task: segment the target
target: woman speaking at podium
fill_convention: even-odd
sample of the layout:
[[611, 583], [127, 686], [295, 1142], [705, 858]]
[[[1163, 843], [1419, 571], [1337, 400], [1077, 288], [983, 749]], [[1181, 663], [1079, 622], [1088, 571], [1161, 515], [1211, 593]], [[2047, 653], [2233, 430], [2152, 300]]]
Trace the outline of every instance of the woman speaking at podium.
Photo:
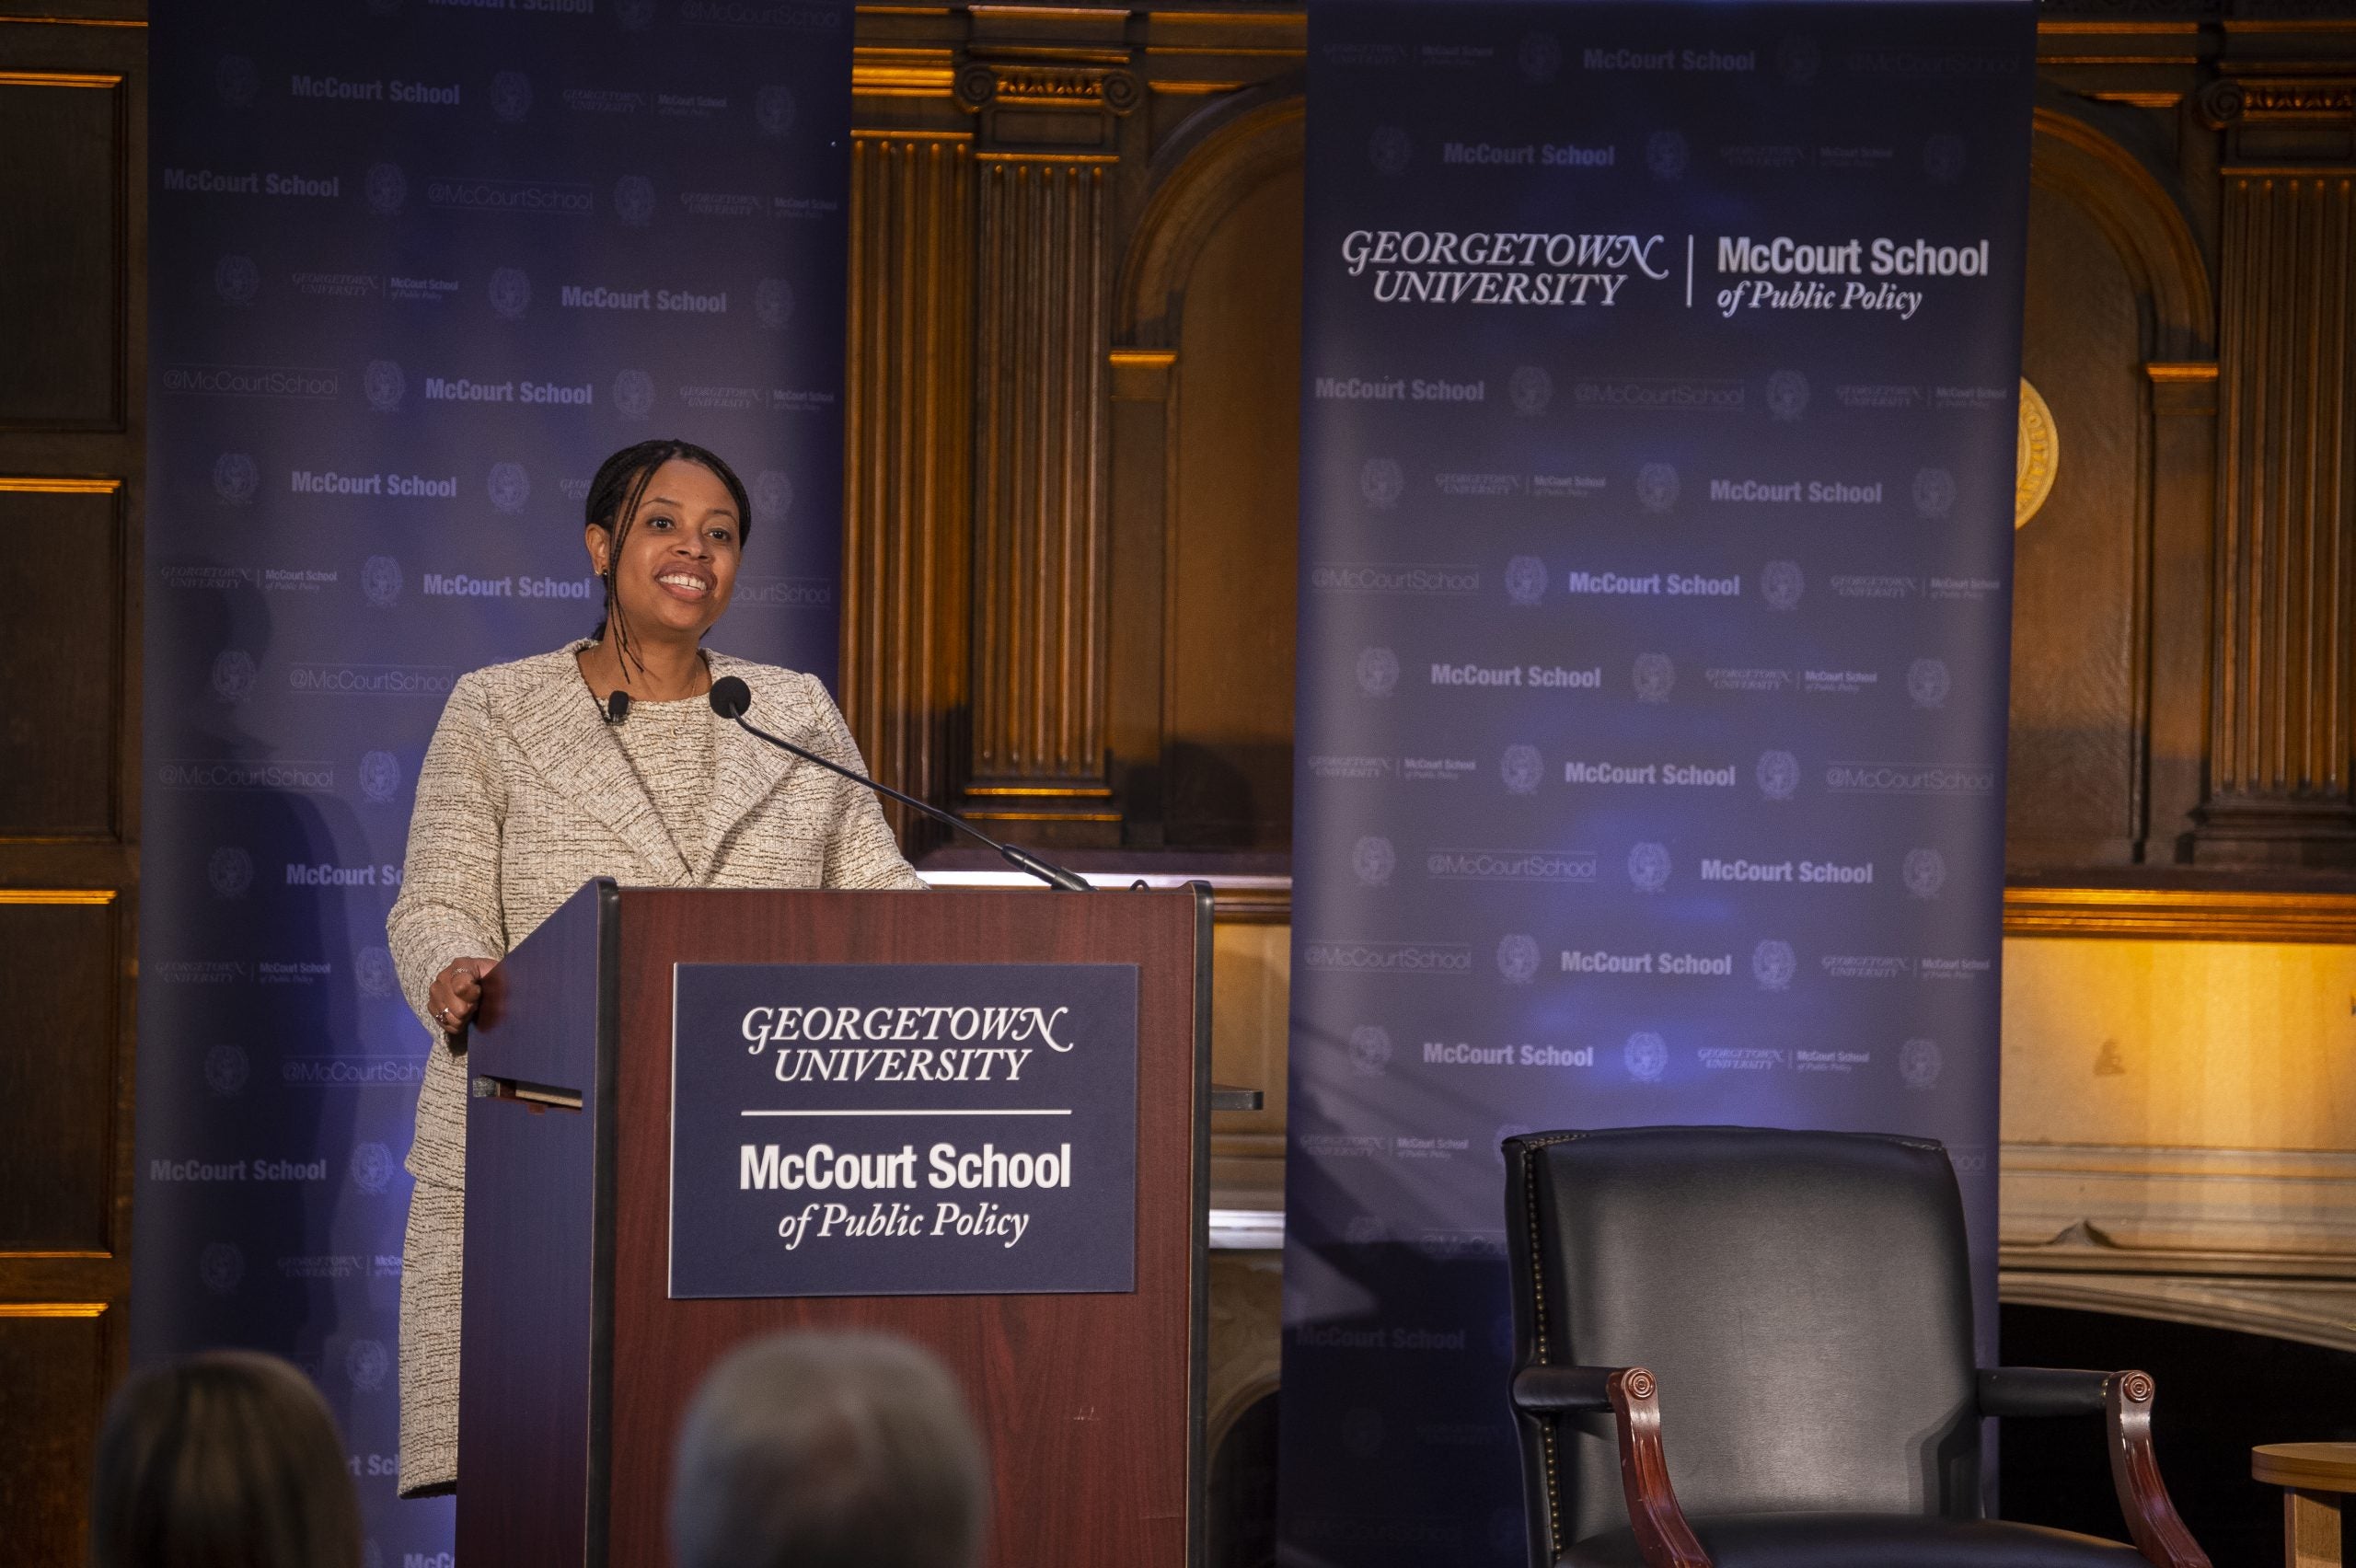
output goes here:
[[652, 441], [617, 453], [599, 468], [587, 497], [584, 544], [605, 591], [605, 614], [592, 638], [555, 651], [469, 673], [456, 684], [420, 771], [401, 889], [387, 919], [390, 947], [406, 997], [434, 1034], [407, 1166], [416, 1181], [405, 1239], [400, 1309], [400, 1490], [405, 1496], [450, 1491], [456, 1482], [467, 1074], [461, 1051], [484, 974], [592, 877], [643, 886], [918, 888], [870, 790], [812, 766], [790, 766], [714, 714], [707, 698], [716, 675], [744, 679], [766, 726], [863, 773], [852, 736], [816, 677], [704, 651], [701, 640], [727, 608], [749, 529], [746, 490], [717, 455], [681, 441]]

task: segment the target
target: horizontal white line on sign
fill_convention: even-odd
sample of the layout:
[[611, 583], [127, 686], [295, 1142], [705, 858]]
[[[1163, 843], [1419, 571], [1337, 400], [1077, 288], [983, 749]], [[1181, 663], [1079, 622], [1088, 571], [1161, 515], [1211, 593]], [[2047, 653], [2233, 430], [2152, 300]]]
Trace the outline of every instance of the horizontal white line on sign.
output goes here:
[[888, 1110], [861, 1109], [858, 1110], [744, 1110], [739, 1115], [747, 1117], [924, 1116], [1060, 1116], [1073, 1113], [1069, 1109], [952, 1109]]

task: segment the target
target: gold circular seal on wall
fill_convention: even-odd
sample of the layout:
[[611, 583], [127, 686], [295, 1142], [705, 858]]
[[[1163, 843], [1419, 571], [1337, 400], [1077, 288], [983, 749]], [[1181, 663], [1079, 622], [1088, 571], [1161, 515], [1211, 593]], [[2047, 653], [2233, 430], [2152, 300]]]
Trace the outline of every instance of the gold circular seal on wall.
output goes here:
[[2033, 517], [2048, 499], [2057, 473], [2059, 451], [2058, 431], [2047, 402], [2025, 377], [2020, 382], [2019, 413], [2016, 447], [2015, 527], [2019, 528]]

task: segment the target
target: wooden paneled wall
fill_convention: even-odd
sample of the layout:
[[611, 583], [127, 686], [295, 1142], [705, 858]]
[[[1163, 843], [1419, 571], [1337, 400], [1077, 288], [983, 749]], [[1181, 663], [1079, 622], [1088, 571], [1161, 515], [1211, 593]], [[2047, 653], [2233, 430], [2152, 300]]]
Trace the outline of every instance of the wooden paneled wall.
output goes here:
[[[855, 366], [854, 468], [920, 428], [924, 478], [966, 488], [934, 503], [930, 577], [907, 559], [907, 508], [854, 507], [844, 681], [854, 728], [897, 780], [1064, 845], [1281, 850], [1288, 847], [1304, 16], [1297, 6], [875, 8], [861, 15], [856, 105], [863, 149], [897, 136], [947, 138], [976, 172], [932, 216], [964, 237], [922, 281], [945, 326], [941, 354]], [[2340, 6], [2253, 0], [2106, 0], [2043, 8], [2025, 364], [2060, 437], [2053, 489], [2020, 531], [2008, 849], [2015, 874], [2046, 884], [2293, 877], [2356, 865], [2356, 24]], [[862, 300], [888, 289], [902, 262], [880, 250], [860, 260]], [[923, 647], [922, 675], [898, 673], [894, 651]], [[860, 202], [905, 199], [863, 176]], [[964, 432], [937, 415], [961, 401], [973, 409]]]
[[144, 29], [133, 17], [102, 24], [13, 20], [0, 10], [0, 537], [9, 567], [0, 577], [0, 1008], [9, 1023], [0, 1067], [0, 1541], [8, 1561], [46, 1565], [81, 1562], [92, 1439], [126, 1353], [136, 869], [140, 566], [144, 429]]

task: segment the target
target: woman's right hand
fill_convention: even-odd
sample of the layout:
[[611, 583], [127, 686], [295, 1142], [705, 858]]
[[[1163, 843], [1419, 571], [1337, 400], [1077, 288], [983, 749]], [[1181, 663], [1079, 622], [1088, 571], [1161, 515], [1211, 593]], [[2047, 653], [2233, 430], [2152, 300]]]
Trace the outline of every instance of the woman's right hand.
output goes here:
[[434, 979], [429, 990], [428, 1009], [436, 1025], [447, 1035], [460, 1033], [473, 1015], [481, 997], [481, 977], [499, 962], [486, 957], [462, 957], [452, 962]]

